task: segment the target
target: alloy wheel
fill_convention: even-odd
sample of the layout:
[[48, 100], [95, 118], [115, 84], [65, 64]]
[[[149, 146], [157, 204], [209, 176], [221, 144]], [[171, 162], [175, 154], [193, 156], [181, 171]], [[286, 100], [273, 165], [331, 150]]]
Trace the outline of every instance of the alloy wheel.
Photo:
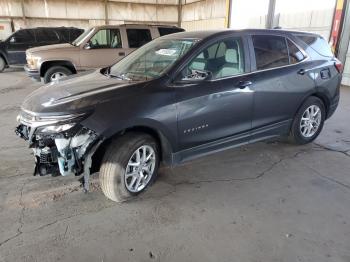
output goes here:
[[67, 76], [65, 73], [61, 72], [55, 72], [57, 73], [53, 73], [50, 78], [51, 82], [57, 81], [62, 78]]
[[314, 136], [317, 132], [320, 126], [322, 118], [322, 115], [320, 107], [316, 105], [310, 105], [304, 112], [301, 119], [300, 124], [300, 131], [303, 136], [307, 138]]
[[125, 177], [124, 178], [126, 187], [130, 192], [137, 193], [143, 190], [147, 186], [151, 179], [155, 169], [156, 163], [156, 155], [154, 150], [151, 146], [147, 145], [143, 145], [136, 150], [132, 155], [128, 162], [126, 169]]

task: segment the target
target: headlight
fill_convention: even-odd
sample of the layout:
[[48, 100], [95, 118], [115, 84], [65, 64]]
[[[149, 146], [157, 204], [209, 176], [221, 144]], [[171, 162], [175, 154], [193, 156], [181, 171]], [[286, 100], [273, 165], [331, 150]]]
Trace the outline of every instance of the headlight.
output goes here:
[[29, 68], [36, 69], [37, 67], [38, 62], [39, 58], [37, 57], [28, 56], [27, 59], [27, 63]]
[[70, 129], [76, 125], [75, 123], [66, 123], [68, 124], [55, 125], [45, 126], [39, 127], [37, 131], [40, 133], [58, 133], [66, 131]]

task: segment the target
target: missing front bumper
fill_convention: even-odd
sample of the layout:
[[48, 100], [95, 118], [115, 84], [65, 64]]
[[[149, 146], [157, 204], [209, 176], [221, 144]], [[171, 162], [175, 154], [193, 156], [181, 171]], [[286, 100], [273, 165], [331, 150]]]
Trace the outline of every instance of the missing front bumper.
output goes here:
[[101, 142], [101, 140], [97, 134], [93, 131], [83, 127], [79, 130], [71, 134], [69, 132], [57, 134], [34, 134], [33, 137], [29, 137], [30, 128], [22, 124], [17, 127], [15, 131], [17, 135], [26, 140], [29, 140], [30, 146], [33, 150], [35, 159], [35, 166], [34, 175], [38, 175], [42, 176], [49, 175], [56, 176], [60, 175], [65, 176], [74, 175], [78, 176], [86, 172], [90, 172], [90, 170], [85, 168], [86, 163], [92, 161], [88, 158], [92, 156], [91, 152], [95, 150], [95, 146]]

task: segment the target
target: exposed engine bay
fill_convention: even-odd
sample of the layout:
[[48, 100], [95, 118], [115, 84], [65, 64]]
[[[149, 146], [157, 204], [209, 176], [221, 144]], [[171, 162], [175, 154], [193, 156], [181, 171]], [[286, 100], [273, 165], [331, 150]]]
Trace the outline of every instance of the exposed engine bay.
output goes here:
[[48, 175], [57, 176], [61, 175], [63, 176], [74, 175], [78, 176], [84, 174], [84, 188], [88, 191], [88, 179], [90, 175], [91, 158], [98, 146], [102, 141], [95, 132], [84, 127], [79, 123], [84, 115], [68, 115], [56, 117], [40, 117], [28, 112], [22, 111], [18, 118], [20, 125], [16, 128], [15, 133], [22, 138], [29, 142], [29, 147], [33, 149], [35, 160], [35, 164], [34, 175], [38, 175], [43, 176]]

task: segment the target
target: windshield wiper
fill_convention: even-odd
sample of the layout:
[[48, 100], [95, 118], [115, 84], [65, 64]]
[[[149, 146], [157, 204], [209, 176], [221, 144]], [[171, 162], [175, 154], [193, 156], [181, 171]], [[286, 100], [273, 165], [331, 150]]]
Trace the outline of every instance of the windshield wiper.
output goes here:
[[119, 74], [110, 74], [110, 69], [108, 69], [107, 74], [109, 77], [115, 78], [123, 80], [127, 80], [129, 81], [133, 79], [131, 79], [127, 77], [126, 77], [125, 73], [121, 74], [117, 75]]

